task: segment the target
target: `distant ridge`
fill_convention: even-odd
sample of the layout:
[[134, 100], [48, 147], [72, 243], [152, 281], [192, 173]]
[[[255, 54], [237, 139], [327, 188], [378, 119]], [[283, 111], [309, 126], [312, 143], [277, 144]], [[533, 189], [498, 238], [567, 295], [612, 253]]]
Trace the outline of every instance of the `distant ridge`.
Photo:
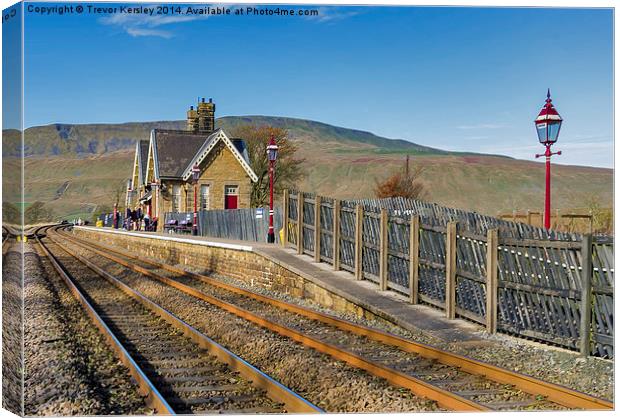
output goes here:
[[[399, 139], [389, 139], [364, 131], [340, 127], [314, 121], [285, 117], [248, 115], [223, 117], [216, 120], [216, 125], [230, 131], [243, 124], [271, 125], [288, 129], [290, 138], [297, 144], [297, 157], [305, 160], [301, 165], [304, 174], [296, 187], [328, 197], [351, 199], [373, 197], [376, 182], [403, 168], [407, 155], [413, 166], [424, 167], [421, 179], [427, 191], [425, 200], [494, 216], [500, 211], [526, 210], [541, 211], [544, 193], [544, 163], [521, 160], [495, 155], [445, 151]], [[25, 184], [24, 193], [26, 205], [38, 200], [59, 215], [90, 217], [90, 212], [112, 207], [114, 195], [123, 200], [132, 165], [135, 140], [148, 138], [153, 128], [185, 129], [186, 121], [152, 121], [111, 124], [54, 124], [28, 128], [25, 133]], [[613, 207], [613, 170], [602, 168], [556, 165], [553, 171], [553, 209], [587, 208], [593, 202], [603, 208]], [[18, 166], [14, 158], [20, 155], [21, 140], [19, 130], [4, 130], [3, 136], [4, 173]], [[19, 206], [20, 182], [10, 183], [10, 176], [5, 176], [3, 188], [8, 199]]]
[[[148, 138], [150, 131], [155, 128], [170, 129], [185, 129], [186, 121], [165, 121], [110, 123], [72, 124], [59, 123], [27, 128], [25, 132], [25, 156], [93, 155], [133, 148], [136, 140]], [[216, 125], [227, 130], [246, 124], [268, 125], [288, 129], [292, 140], [304, 142], [316, 142], [322, 145], [330, 144], [331, 149], [341, 147], [343, 152], [355, 152], [354, 148], [361, 147], [359, 151], [381, 154], [400, 153], [435, 155], [478, 155], [473, 153], [452, 152], [417, 144], [403, 139], [390, 139], [365, 131], [335, 126], [326, 123], [290, 117], [255, 115], [227, 116], [216, 119]], [[16, 157], [20, 155], [20, 138], [18, 130], [4, 130], [3, 157]]]

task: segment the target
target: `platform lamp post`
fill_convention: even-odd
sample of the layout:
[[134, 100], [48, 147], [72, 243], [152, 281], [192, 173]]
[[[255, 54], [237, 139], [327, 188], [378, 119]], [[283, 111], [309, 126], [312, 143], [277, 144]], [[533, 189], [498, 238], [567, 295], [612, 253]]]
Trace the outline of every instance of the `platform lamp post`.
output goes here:
[[117, 211], [118, 213], [117, 205], [116, 201], [114, 204], [113, 211], [113, 223], [112, 227], [115, 229], [118, 229], [118, 223], [117, 225], [118, 216]]
[[274, 213], [273, 206], [273, 202], [274, 174], [275, 164], [277, 157], [278, 150], [278, 146], [275, 141], [273, 134], [272, 133], [269, 143], [267, 147], [267, 153], [269, 164], [270, 195], [269, 212], [269, 227], [267, 241], [269, 243], [275, 243], [275, 238], [273, 220]]
[[194, 236], [198, 236], [198, 227], [197, 223], [198, 218], [197, 211], [197, 188], [198, 182], [200, 175], [200, 168], [198, 164], [194, 164], [192, 168], [192, 176], [194, 188], [194, 208], [193, 225], [192, 232]]
[[551, 197], [551, 155], [561, 155], [561, 151], [551, 152], [551, 146], [557, 141], [562, 123], [562, 119], [551, 102], [550, 92], [548, 88], [547, 98], [543, 107], [535, 121], [539, 142], [547, 148], [544, 154], [536, 154], [536, 159], [543, 156], [546, 158], [545, 197], [544, 222], [544, 228], [550, 229]]

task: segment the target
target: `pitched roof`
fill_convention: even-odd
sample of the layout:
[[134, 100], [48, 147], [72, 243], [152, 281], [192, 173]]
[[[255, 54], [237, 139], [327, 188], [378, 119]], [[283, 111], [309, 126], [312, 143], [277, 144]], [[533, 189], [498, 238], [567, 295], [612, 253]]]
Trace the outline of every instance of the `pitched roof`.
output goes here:
[[147, 161], [148, 156], [149, 140], [139, 140], [139, 155], [140, 177], [140, 181], [143, 185], [145, 181]]
[[220, 127], [210, 135], [189, 161], [184, 170], [181, 170], [182, 179], [187, 181], [191, 175], [191, 170], [194, 164], [200, 164], [215, 147], [216, 144], [221, 141], [225, 144], [253, 182], [255, 182], [259, 179], [250, 166], [248, 153], [244, 141], [240, 140], [232, 141]]
[[181, 177], [188, 161], [192, 159], [208, 138], [207, 136], [192, 133], [194, 132], [171, 130], [154, 129], [154, 136], [158, 167], [158, 173], [160, 177], [177, 178]]

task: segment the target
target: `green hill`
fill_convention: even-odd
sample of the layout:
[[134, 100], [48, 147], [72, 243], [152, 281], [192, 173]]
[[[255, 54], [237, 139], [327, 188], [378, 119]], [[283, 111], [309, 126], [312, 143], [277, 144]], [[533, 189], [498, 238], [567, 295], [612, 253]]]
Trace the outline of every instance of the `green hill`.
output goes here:
[[[544, 184], [544, 164], [505, 157], [470, 153], [453, 153], [416, 144], [404, 140], [383, 138], [368, 132], [344, 128], [313, 121], [281, 117], [258, 116], [220, 117], [216, 124], [229, 131], [243, 124], [271, 125], [288, 129], [290, 138], [299, 144], [299, 156], [306, 159], [303, 166], [306, 175], [299, 185], [302, 189], [340, 198], [372, 197], [376, 181], [403, 165], [406, 155], [411, 155], [412, 163], [425, 166], [423, 178], [428, 190], [427, 200], [493, 215], [500, 211], [541, 209]], [[25, 132], [25, 195], [26, 204], [39, 200], [43, 201], [58, 214], [83, 216], [103, 205], [110, 205], [117, 191], [124, 193], [125, 181], [130, 176], [135, 140], [148, 139], [151, 128], [185, 129], [185, 121], [163, 121], [114, 124], [57, 124], [28, 128]], [[612, 207], [613, 170], [599, 168], [553, 165], [553, 206], [560, 209], [585, 207], [589, 201], [596, 201], [602, 207]], [[18, 131], [6, 130], [3, 134], [3, 157], [7, 163], [19, 156], [20, 138]]]

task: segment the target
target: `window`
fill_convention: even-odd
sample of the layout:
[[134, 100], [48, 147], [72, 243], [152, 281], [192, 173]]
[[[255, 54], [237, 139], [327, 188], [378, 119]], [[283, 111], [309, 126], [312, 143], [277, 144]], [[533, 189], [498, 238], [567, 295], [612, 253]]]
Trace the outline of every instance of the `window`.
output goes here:
[[225, 189], [225, 195], [237, 195], [238, 193], [238, 186], [234, 185], [232, 186], [226, 186]]
[[203, 210], [208, 210], [209, 208], [209, 185], [201, 185], [200, 190], [200, 209]]
[[181, 186], [179, 185], [173, 185], [172, 196], [172, 212], [179, 212], [180, 210], [181, 194]]

